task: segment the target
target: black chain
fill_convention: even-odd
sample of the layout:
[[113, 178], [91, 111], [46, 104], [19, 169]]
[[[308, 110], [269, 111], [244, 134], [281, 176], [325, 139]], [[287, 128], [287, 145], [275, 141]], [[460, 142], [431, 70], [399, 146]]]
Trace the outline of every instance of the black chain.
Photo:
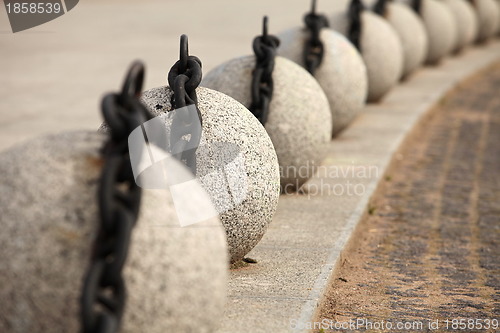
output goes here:
[[[196, 89], [199, 85], [202, 79], [202, 65], [201, 60], [197, 57], [189, 55], [188, 44], [188, 38], [185, 34], [180, 37], [180, 59], [171, 68], [168, 75], [168, 83], [174, 93], [172, 103], [176, 111], [173, 121], [170, 134], [170, 146], [172, 155], [179, 160], [184, 162], [196, 176], [196, 151], [201, 139], [201, 131], [202, 119], [201, 114], [197, 106], [198, 100], [197, 101]], [[192, 119], [192, 114], [186, 109], [181, 109], [190, 105], [194, 105], [199, 119]]]
[[323, 15], [318, 15], [316, 12], [316, 0], [312, 0], [312, 5], [311, 12], [304, 16], [304, 21], [309, 33], [309, 38], [305, 40], [304, 57], [305, 68], [313, 75], [322, 62], [324, 54], [324, 45], [320, 38], [321, 29], [328, 27], [329, 25], [328, 19]]
[[351, 42], [360, 52], [362, 51], [361, 46], [362, 24], [361, 15], [365, 8], [361, 0], [352, 0], [349, 7], [348, 15], [350, 23], [348, 30], [348, 37]]
[[144, 77], [144, 67], [142, 63], [136, 61], [130, 68], [120, 94], [107, 94], [102, 101], [102, 112], [105, 120], [111, 130], [110, 137], [102, 149], [104, 164], [98, 191], [98, 199], [100, 222], [95, 242], [93, 246], [90, 266], [85, 277], [80, 301], [81, 309], [81, 333], [108, 333], [117, 332], [120, 327], [126, 300], [126, 290], [122, 270], [127, 257], [132, 229], [137, 221], [141, 199], [141, 190], [134, 181], [128, 146], [128, 136], [136, 128], [153, 117], [139, 99]]
[[381, 16], [385, 16], [386, 15], [388, 0], [378, 0], [375, 4], [373, 8], [373, 11], [379, 15]]
[[416, 13], [421, 14], [422, 4], [422, 0], [413, 0], [411, 4], [411, 6], [414, 10]]
[[279, 39], [277, 37], [268, 34], [268, 18], [264, 16], [263, 23], [263, 34], [255, 38], [253, 42], [253, 48], [256, 58], [256, 63], [253, 72], [252, 83], [251, 88], [252, 102], [249, 109], [263, 125], [266, 123], [268, 116], [269, 106], [272, 99], [273, 91], [273, 78], [272, 76], [275, 63], [276, 51], [280, 43]]

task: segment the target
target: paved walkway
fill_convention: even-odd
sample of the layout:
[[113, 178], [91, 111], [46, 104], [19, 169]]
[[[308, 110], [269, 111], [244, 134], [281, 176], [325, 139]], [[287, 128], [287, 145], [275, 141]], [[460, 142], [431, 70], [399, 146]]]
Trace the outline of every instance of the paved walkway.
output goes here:
[[[475, 332], [500, 331], [500, 219], [500, 62], [464, 83], [438, 106], [433, 115], [413, 136], [396, 157], [396, 161], [386, 175], [384, 185], [370, 205], [369, 216], [362, 224], [350, 256], [345, 258], [324, 304], [321, 317], [341, 323], [369, 318], [375, 324], [385, 320], [410, 323], [423, 322], [423, 328], [414, 327], [416, 332], [429, 330], [428, 321], [439, 320], [439, 331], [446, 331], [446, 320], [448, 320], [448, 330]], [[496, 319], [497, 330], [487, 327], [487, 319]], [[467, 329], [459, 328], [460, 321], [450, 321], [466, 317]], [[481, 319], [473, 323], [467, 319]]]

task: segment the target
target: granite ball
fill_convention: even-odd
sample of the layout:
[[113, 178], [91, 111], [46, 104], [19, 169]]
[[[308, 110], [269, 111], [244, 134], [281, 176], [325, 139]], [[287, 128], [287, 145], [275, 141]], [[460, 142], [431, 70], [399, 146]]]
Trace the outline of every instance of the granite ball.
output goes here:
[[[348, 126], [365, 106], [368, 90], [368, 80], [366, 67], [362, 58], [357, 50], [344, 36], [333, 30], [325, 28], [321, 30], [320, 38], [324, 46], [324, 55], [321, 65], [314, 71], [314, 76], [327, 96], [332, 114], [332, 135], [335, 136]], [[309, 37], [308, 31], [297, 27], [282, 32], [278, 36], [281, 41], [278, 54], [296, 63], [305, 68], [304, 56], [304, 44]]]
[[[368, 80], [368, 102], [378, 102], [401, 79], [403, 72], [403, 48], [400, 40], [397, 34], [394, 30], [386, 21], [375, 14], [365, 10], [361, 15], [362, 28], [360, 45], [361, 49], [361, 54], [367, 68]], [[347, 12], [336, 12], [330, 20], [330, 26], [335, 30], [348, 37], [348, 30], [350, 22]]]
[[454, 52], [458, 52], [466, 46], [470, 44], [477, 38], [478, 30], [478, 21], [473, 7], [468, 1], [464, 0], [442, 0], [450, 9], [455, 19], [457, 30], [457, 37], [456, 44], [453, 50]]
[[403, 77], [407, 77], [416, 69], [423, 65], [428, 51], [428, 39], [423, 22], [413, 10], [404, 4], [396, 2], [388, 2], [386, 9], [385, 18], [398, 34], [402, 45], [404, 57], [403, 72]]
[[425, 63], [433, 65], [438, 64], [444, 57], [452, 52], [456, 46], [458, 37], [456, 22], [451, 10], [446, 4], [436, 0], [422, 0], [420, 16], [424, 22], [429, 42], [428, 52]]
[[[0, 318], [0, 331], [6, 333], [23, 332], [80, 332], [80, 298], [84, 278], [88, 269], [99, 222], [97, 191], [103, 163], [100, 151], [107, 136], [98, 133], [81, 131], [46, 136], [22, 144], [0, 154], [0, 194], [2, 261], [0, 268], [0, 298], [3, 302]], [[144, 190], [138, 220], [132, 232], [128, 258], [123, 270], [127, 293], [127, 299], [120, 332], [212, 332], [217, 328], [225, 306], [228, 272], [227, 246], [223, 229], [218, 218], [212, 218], [190, 227], [180, 227], [169, 191]]]
[[[289, 60], [282, 57], [276, 57], [273, 73], [274, 90], [265, 127], [275, 148], [280, 167], [281, 192], [289, 193], [301, 187], [314, 173], [314, 167], [321, 163], [326, 153], [327, 143], [331, 140], [332, 118], [327, 98], [318, 83], [306, 70]], [[204, 77], [201, 85], [224, 93], [234, 98], [248, 108], [252, 101], [251, 92], [252, 72], [255, 67], [255, 56], [246, 56], [231, 60], [215, 68]]]
[[495, 3], [495, 0], [475, 0], [473, 3], [476, 13], [478, 20], [479, 30], [477, 36], [476, 42], [481, 43], [486, 41], [490, 38], [497, 33], [500, 23], [500, 9], [497, 3]]
[[[202, 134], [200, 145], [196, 151], [197, 171], [196, 175], [214, 203], [226, 231], [231, 263], [237, 262], [242, 259], [262, 238], [276, 210], [280, 191], [280, 177], [278, 161], [272, 142], [263, 126], [244, 106], [229, 96], [216, 91], [201, 87], [196, 89], [198, 100], [198, 107], [202, 116]], [[174, 109], [171, 102], [173, 91], [167, 86], [150, 89], [142, 94], [142, 101], [157, 115], [162, 115]]]

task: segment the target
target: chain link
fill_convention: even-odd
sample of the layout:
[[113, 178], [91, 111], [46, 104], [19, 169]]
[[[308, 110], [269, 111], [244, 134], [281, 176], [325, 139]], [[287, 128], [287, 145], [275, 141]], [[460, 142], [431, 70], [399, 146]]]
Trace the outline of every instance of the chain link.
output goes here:
[[350, 20], [350, 24], [348, 30], [348, 37], [351, 42], [360, 52], [362, 51], [361, 47], [361, 43], [362, 25], [361, 15], [365, 8], [361, 0], [352, 0], [349, 7], [348, 15]]
[[98, 190], [98, 202], [100, 221], [96, 239], [92, 250], [90, 266], [85, 277], [80, 301], [81, 309], [81, 333], [113, 333], [119, 330], [126, 302], [126, 290], [122, 272], [123, 267], [127, 258], [132, 230], [137, 220], [141, 199], [141, 190], [136, 184], [134, 180], [128, 147], [128, 136], [136, 128], [153, 117], [146, 107], [139, 101], [144, 75], [144, 67], [142, 63], [136, 61], [130, 68], [120, 94], [109, 94], [104, 97], [102, 104], [102, 112], [105, 120], [111, 130], [110, 137], [102, 149], [104, 164]]
[[318, 67], [321, 65], [324, 55], [324, 45], [320, 37], [321, 29], [328, 27], [329, 25], [328, 19], [323, 15], [318, 15], [316, 12], [316, 0], [312, 0], [312, 5], [311, 12], [304, 16], [304, 21], [310, 36], [305, 42], [304, 53], [304, 58], [305, 68], [313, 75]]
[[385, 16], [386, 15], [388, 0], [378, 0], [375, 4], [373, 8], [373, 11], [379, 15], [381, 16]]
[[421, 14], [422, 4], [422, 0], [413, 0], [411, 4], [412, 8], [419, 14]]
[[263, 34], [255, 38], [253, 42], [253, 48], [256, 58], [256, 62], [253, 74], [251, 88], [252, 102], [249, 109], [263, 125], [266, 123], [268, 116], [269, 106], [272, 99], [274, 84], [272, 76], [275, 64], [276, 50], [280, 43], [279, 39], [277, 37], [268, 34], [268, 18], [264, 16], [263, 23]]
[[[201, 139], [201, 134], [202, 118], [201, 113], [197, 106], [198, 101], [196, 91], [202, 79], [202, 65], [201, 60], [197, 57], [189, 55], [188, 44], [188, 36], [182, 35], [180, 39], [180, 58], [171, 68], [168, 75], [168, 82], [174, 93], [172, 103], [176, 111], [174, 116], [170, 134], [171, 152], [173, 156], [184, 163], [196, 176], [196, 151]], [[192, 105], [195, 107], [198, 116], [197, 120], [191, 118], [189, 111], [185, 107]], [[193, 148], [187, 149], [188, 145]]]

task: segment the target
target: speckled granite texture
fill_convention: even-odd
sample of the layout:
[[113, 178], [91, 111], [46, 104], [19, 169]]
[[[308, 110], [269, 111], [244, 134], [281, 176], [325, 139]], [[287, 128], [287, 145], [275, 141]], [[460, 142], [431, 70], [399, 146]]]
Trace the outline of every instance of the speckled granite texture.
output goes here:
[[[298, 188], [314, 174], [314, 165], [320, 165], [325, 154], [326, 145], [331, 139], [332, 118], [327, 98], [316, 80], [305, 70], [296, 64], [282, 57], [276, 57], [273, 74], [274, 88], [273, 96], [269, 109], [269, 115], [265, 127], [274, 145], [280, 166], [280, 170], [282, 191], [288, 193]], [[205, 76], [202, 85], [222, 92], [234, 98], [247, 107], [251, 105], [251, 92], [252, 72], [255, 66], [255, 56], [247, 56], [231, 60], [217, 67]]]
[[[89, 264], [91, 252], [99, 221], [96, 194], [103, 163], [99, 151], [106, 136], [93, 132], [70, 132], [36, 139], [13, 148], [0, 155], [0, 197], [2, 258], [0, 268], [0, 298], [3, 304], [0, 314], [0, 331], [5, 333], [46, 332], [80, 332], [79, 301], [83, 279]], [[169, 191], [150, 191], [144, 190], [140, 216], [133, 231], [128, 260], [124, 268], [124, 276], [128, 294], [121, 332], [212, 332], [217, 328], [225, 305], [228, 259], [224, 231], [218, 219], [214, 218], [190, 227], [180, 228]]]
[[[368, 91], [368, 82], [366, 66], [361, 56], [354, 46], [342, 35], [330, 29], [322, 29], [320, 37], [324, 46], [324, 56], [321, 65], [316, 69], [314, 76], [324, 91], [328, 99], [332, 115], [332, 136], [336, 135], [349, 125], [352, 120], [357, 116], [365, 104]], [[304, 68], [304, 44], [309, 37], [309, 33], [303, 28], [295, 27], [278, 34], [281, 41], [278, 54], [291, 60]]]
[[404, 58], [403, 67], [403, 76], [407, 77], [410, 74], [424, 63], [428, 50], [428, 39], [423, 22], [413, 10], [404, 4], [396, 2], [388, 2], [385, 18], [398, 34], [402, 45]]
[[[394, 29], [383, 19], [371, 12], [365, 10], [361, 15], [362, 26], [361, 39], [361, 53], [367, 68], [368, 78], [368, 102], [377, 102], [399, 81], [403, 73], [403, 48], [400, 40]], [[347, 15], [347, 11], [335, 12], [330, 19], [330, 26], [335, 30], [347, 36], [350, 20]]]
[[[197, 166], [197, 176], [211, 198], [216, 208], [220, 213], [220, 217], [227, 234], [231, 262], [235, 262], [243, 258], [261, 239], [276, 210], [280, 191], [280, 184], [278, 160], [272, 143], [263, 126], [245, 107], [229, 96], [216, 91], [200, 87], [197, 91], [199, 109], [202, 115], [202, 135], [200, 145], [196, 152]], [[156, 115], [172, 110], [171, 98], [173, 94], [169, 87], [159, 87], [144, 92], [142, 99]], [[236, 158], [225, 149], [228, 145], [239, 150]]]

